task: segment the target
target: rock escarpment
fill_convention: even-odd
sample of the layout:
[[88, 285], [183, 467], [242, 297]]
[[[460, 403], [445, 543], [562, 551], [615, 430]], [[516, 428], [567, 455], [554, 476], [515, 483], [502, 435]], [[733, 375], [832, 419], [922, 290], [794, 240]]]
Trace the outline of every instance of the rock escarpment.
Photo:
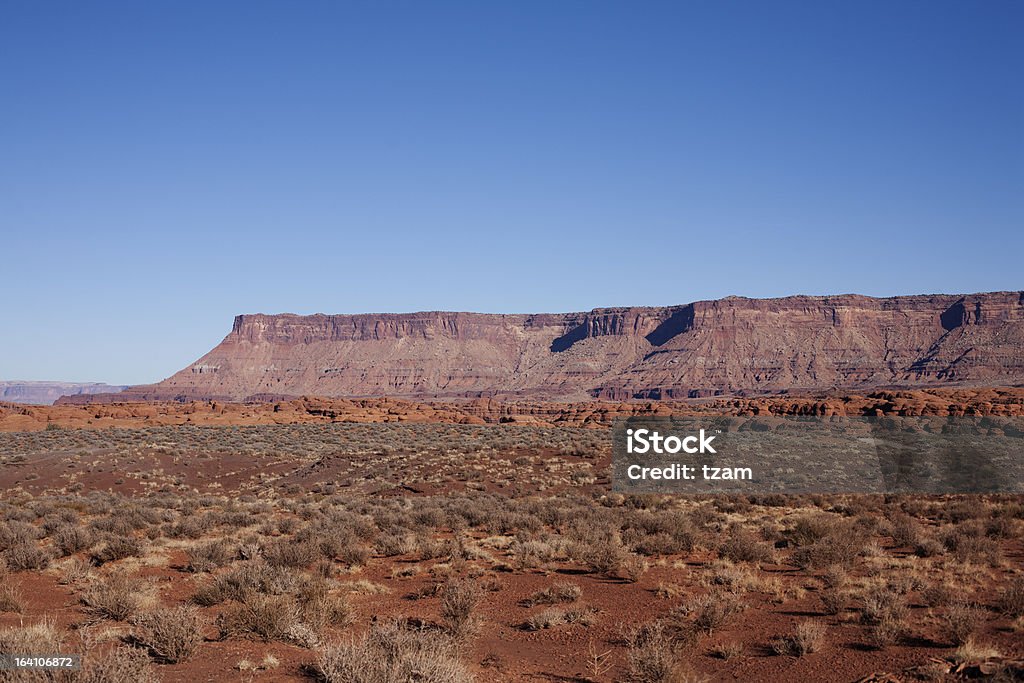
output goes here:
[[1012, 385], [1024, 382], [1024, 291], [962, 295], [931, 295], [876, 298], [854, 295], [749, 299], [736, 297], [677, 306], [600, 309], [584, 313], [511, 315], [435, 312], [404, 314], [328, 315], [244, 315], [236, 317], [232, 331], [217, 347], [188, 367], [160, 383], [129, 389], [121, 398], [152, 400], [196, 399], [273, 400], [307, 395], [333, 397], [397, 396], [423, 398], [490, 397], [573, 400], [592, 398], [619, 400], [658, 400], [719, 396], [947, 385]]

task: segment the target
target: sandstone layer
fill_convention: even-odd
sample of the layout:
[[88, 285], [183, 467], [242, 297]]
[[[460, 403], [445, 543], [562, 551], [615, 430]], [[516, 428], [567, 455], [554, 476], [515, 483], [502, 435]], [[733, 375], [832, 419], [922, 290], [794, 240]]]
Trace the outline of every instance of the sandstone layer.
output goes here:
[[326, 315], [239, 315], [226, 339], [199, 360], [160, 383], [132, 388], [117, 400], [274, 400], [305, 396], [342, 397], [475, 398], [658, 400], [782, 393], [946, 386], [1014, 385], [1024, 383], [1024, 291], [962, 295], [930, 295], [877, 298], [855, 295], [750, 299], [734, 297], [670, 307], [597, 309], [586, 313], [509, 315], [435, 312], [407, 314]]

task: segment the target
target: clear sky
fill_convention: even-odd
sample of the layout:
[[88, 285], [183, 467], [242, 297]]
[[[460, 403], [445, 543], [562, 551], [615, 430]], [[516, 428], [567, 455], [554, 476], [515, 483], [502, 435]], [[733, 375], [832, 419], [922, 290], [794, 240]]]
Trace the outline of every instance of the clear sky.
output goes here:
[[157, 381], [192, 362], [225, 336], [236, 313], [413, 311], [558, 312], [619, 305], [663, 305], [717, 297], [858, 292], [872, 295], [1021, 289], [1024, 240], [1024, 3], [1017, 0], [892, 2], [386, 2], [67, 2], [4, 0], [0, 13], [0, 379], [92, 380], [123, 384]]

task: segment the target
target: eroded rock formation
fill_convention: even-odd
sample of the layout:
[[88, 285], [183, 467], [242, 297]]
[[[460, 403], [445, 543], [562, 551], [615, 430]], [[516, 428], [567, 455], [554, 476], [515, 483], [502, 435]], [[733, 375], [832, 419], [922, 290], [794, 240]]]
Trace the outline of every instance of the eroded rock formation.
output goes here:
[[332, 397], [402, 396], [421, 399], [486, 397], [573, 400], [667, 400], [718, 396], [941, 386], [1010, 385], [1024, 383], [1024, 291], [962, 295], [931, 295], [876, 298], [856, 295], [798, 296], [776, 299], [729, 298], [668, 307], [598, 309], [587, 313], [515, 315], [434, 312], [407, 314], [327, 315], [244, 315], [236, 317], [232, 331], [217, 347], [188, 367], [158, 384], [132, 388], [118, 400], [274, 400], [309, 395]]

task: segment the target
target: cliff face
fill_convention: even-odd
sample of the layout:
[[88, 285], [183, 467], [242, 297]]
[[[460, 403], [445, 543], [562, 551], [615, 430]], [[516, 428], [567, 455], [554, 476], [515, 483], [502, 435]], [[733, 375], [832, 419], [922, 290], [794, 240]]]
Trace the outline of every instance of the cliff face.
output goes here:
[[433, 312], [372, 315], [238, 315], [230, 335], [197, 362], [158, 384], [130, 389], [123, 399], [217, 398], [238, 400], [308, 395], [442, 397], [511, 396], [563, 399], [661, 399], [793, 391], [927, 386], [942, 384], [1012, 384], [1024, 382], [1024, 292], [915, 296], [880, 299], [854, 295], [753, 300], [737, 297], [670, 307], [599, 309], [587, 313], [520, 315]]

